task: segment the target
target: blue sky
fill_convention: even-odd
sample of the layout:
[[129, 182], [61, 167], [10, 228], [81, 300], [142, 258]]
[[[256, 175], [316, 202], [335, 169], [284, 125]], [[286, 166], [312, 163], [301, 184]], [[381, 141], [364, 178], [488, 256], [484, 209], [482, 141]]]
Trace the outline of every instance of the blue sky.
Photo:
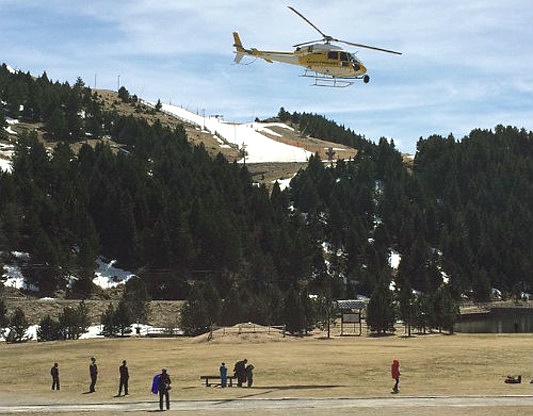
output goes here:
[[[242, 122], [275, 115], [282, 106], [288, 111], [319, 113], [373, 140], [383, 137], [392, 138], [399, 150], [414, 153], [419, 138], [435, 134], [446, 136], [452, 133], [458, 140], [475, 128], [492, 128], [499, 123], [533, 130], [533, 2], [529, 0], [403, 0], [377, 0], [368, 2], [303, 0], [258, 2], [249, 0], [150, 1], [146, 0], [93, 0], [89, 2], [70, 0], [0, 0], [0, 61], [18, 69], [40, 76], [45, 70], [51, 79], [73, 83], [80, 76], [90, 88], [116, 89], [119, 82], [132, 93], [146, 99], [173, 103], [194, 111], [223, 115], [226, 120]], [[238, 30], [246, 47], [290, 51], [293, 44], [320, 38], [313, 29], [288, 9], [288, 5], [295, 7], [324, 32], [340, 39], [404, 52], [399, 56], [360, 49], [357, 56], [366, 64], [371, 80], [369, 84], [357, 83], [346, 89], [312, 87], [309, 79], [299, 77], [303, 71], [301, 67], [258, 61], [245, 65], [233, 65], [232, 31]]]

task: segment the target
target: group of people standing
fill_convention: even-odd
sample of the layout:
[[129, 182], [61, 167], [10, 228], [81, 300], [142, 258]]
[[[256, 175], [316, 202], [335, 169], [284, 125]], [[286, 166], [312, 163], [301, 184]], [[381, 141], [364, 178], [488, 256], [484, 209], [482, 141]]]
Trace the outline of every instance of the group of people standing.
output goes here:
[[[248, 387], [252, 387], [253, 383], [253, 379], [254, 367], [252, 364], [248, 364], [248, 360], [244, 359], [235, 363], [233, 371], [234, 371], [234, 375], [237, 379], [237, 387], [243, 387], [243, 384], [246, 383]], [[221, 387], [227, 387], [227, 369], [224, 362], [220, 368], [221, 383]]]
[[[128, 390], [129, 375], [129, 371], [126, 360], [123, 360], [121, 365], [119, 367], [119, 384], [118, 393], [115, 397], [121, 396], [123, 389], [125, 396], [129, 395]], [[97, 381], [98, 375], [98, 369], [95, 357], [91, 357], [91, 363], [89, 366], [89, 371], [91, 382], [89, 389], [89, 393], [94, 393]]]
[[[159, 407], [162, 412], [165, 403], [167, 411], [170, 407], [170, 401], [171, 379], [166, 368], [162, 368], [161, 373], [154, 377], [152, 385], [152, 393], [159, 394]], [[246, 383], [247, 387], [252, 387], [253, 381], [254, 366], [248, 363], [248, 359], [244, 359], [235, 363], [234, 368], [234, 375], [237, 379], [237, 386], [242, 387]], [[123, 390], [126, 397], [129, 393], [128, 392], [129, 370], [125, 359], [119, 367], [119, 384], [118, 393], [116, 397], [121, 396]], [[91, 381], [88, 394], [96, 391], [95, 389], [98, 377], [98, 369], [95, 356], [90, 358], [91, 362], [89, 366], [89, 373]], [[400, 376], [399, 361], [395, 359], [391, 365], [391, 375], [395, 382], [391, 393], [398, 393], [400, 388], [398, 388]], [[53, 365], [50, 371], [52, 379], [52, 390], [60, 390], [59, 365], [56, 361]], [[228, 369], [223, 361], [219, 369], [221, 382], [221, 387], [227, 387]]]
[[[129, 371], [126, 360], [123, 360], [121, 365], [119, 367], [119, 384], [118, 393], [116, 397], [121, 396], [123, 389], [125, 396], [129, 395], [128, 391]], [[98, 368], [95, 357], [90, 357], [89, 372], [90, 381], [89, 390], [87, 393], [94, 393], [96, 390], [96, 386], [98, 378]], [[60, 390], [59, 364], [55, 362], [50, 370], [50, 374], [52, 379], [52, 383], [51, 390]]]
[[[159, 394], [159, 402], [160, 410], [163, 410], [163, 404], [166, 404], [166, 409], [170, 409], [170, 398], [169, 391], [171, 388], [171, 380], [167, 371], [164, 367], [159, 375], [158, 373], [154, 378], [152, 388], [152, 392], [155, 394]], [[123, 360], [121, 365], [119, 367], [119, 382], [118, 393], [115, 397], [121, 396], [124, 390], [124, 397], [129, 395], [128, 389], [129, 385], [129, 371], [126, 360]], [[96, 390], [96, 386], [98, 379], [98, 367], [95, 357], [91, 357], [89, 367], [90, 384], [88, 393], [94, 393]], [[50, 370], [50, 374], [52, 378], [51, 390], [60, 390], [59, 364], [55, 362]]]

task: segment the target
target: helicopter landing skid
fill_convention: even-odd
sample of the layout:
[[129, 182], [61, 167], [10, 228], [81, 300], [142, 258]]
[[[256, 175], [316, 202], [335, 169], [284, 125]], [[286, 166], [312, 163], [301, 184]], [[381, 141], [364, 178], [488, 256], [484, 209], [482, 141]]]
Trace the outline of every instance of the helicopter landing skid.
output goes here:
[[309, 74], [306, 72], [300, 76], [302, 77], [311, 78], [315, 80], [312, 86], [326, 87], [337, 88], [345, 88], [351, 86], [355, 82], [350, 79], [345, 79], [316, 73], [314, 74]]
[[337, 88], [345, 88], [350, 86], [354, 84], [355, 80], [361, 80], [365, 83], [368, 83], [369, 79], [368, 75], [363, 76], [359, 77], [336, 77], [329, 75], [317, 73], [310, 73], [306, 70], [300, 77], [311, 78], [315, 80], [312, 86], [328, 87]]

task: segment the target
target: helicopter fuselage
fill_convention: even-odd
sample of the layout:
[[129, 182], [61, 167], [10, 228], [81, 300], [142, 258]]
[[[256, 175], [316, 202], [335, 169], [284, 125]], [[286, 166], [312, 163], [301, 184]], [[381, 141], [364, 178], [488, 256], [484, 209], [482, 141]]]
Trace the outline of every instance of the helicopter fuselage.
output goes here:
[[277, 62], [301, 66], [310, 71], [330, 77], [342, 79], [360, 79], [367, 71], [363, 63], [356, 58], [354, 54], [346, 51], [339, 47], [329, 44], [314, 44], [303, 47], [298, 47], [292, 52], [284, 52], [260, 50], [254, 48], [250, 49], [244, 49], [237, 33], [234, 33], [236, 52], [235, 62], [240, 62], [243, 56], [248, 56], [260, 58], [270, 63]]
[[294, 53], [298, 56], [299, 64], [314, 72], [339, 78], [358, 78], [366, 73], [366, 67], [353, 54], [333, 45], [325, 44], [315, 44], [301, 48], [297, 48]]

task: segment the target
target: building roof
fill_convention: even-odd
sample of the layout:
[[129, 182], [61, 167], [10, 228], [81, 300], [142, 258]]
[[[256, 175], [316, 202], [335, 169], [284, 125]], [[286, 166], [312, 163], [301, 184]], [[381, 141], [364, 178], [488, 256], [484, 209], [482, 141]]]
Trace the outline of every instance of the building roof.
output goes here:
[[337, 300], [336, 302], [339, 309], [342, 310], [347, 310], [360, 309], [358, 310], [366, 309], [366, 305], [365, 301], [361, 300]]

